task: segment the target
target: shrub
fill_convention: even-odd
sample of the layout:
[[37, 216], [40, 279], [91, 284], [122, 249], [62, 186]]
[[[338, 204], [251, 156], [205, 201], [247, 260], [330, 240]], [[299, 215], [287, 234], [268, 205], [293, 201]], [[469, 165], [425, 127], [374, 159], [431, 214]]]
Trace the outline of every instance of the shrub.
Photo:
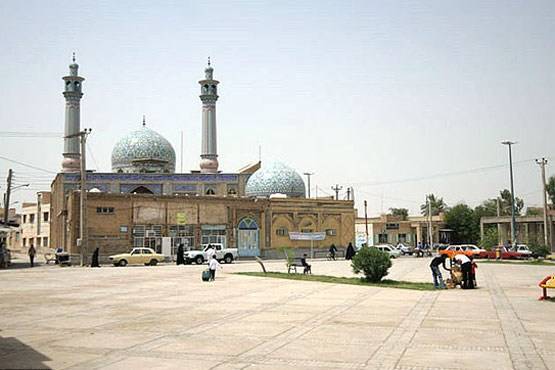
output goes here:
[[362, 247], [352, 259], [352, 264], [353, 271], [357, 274], [361, 272], [364, 274], [366, 280], [370, 282], [378, 282], [388, 274], [388, 270], [392, 265], [390, 258], [388, 253], [380, 251], [380, 250], [374, 247]]
[[480, 247], [487, 250], [492, 250], [492, 248], [498, 245], [498, 232], [497, 228], [492, 227], [485, 230], [483, 237], [480, 242]]
[[530, 251], [536, 256], [545, 258], [545, 257], [551, 253], [551, 251], [547, 246], [538, 244], [530, 244], [529, 247]]
[[283, 253], [286, 259], [286, 265], [287, 267], [294, 262], [295, 254], [291, 249], [286, 247], [282, 247], [281, 250]]

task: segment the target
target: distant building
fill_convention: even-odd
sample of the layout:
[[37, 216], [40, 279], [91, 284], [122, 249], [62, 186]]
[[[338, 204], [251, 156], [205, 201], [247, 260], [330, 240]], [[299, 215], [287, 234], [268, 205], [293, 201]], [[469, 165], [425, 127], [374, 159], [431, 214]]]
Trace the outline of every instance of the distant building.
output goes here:
[[37, 192], [37, 202], [29, 203], [30, 202], [23, 203], [21, 213], [21, 222], [16, 239], [10, 248], [16, 250], [24, 251], [32, 245], [38, 250], [40, 248], [50, 248], [50, 229], [51, 215], [50, 210], [51, 192]]
[[[515, 218], [516, 224], [516, 239], [518, 243], [529, 244], [536, 244], [541, 245], [545, 244], [544, 237], [544, 227], [543, 208], [542, 213], [538, 215], [528, 216], [518, 216]], [[486, 229], [490, 227], [496, 227], [498, 232], [498, 241], [499, 245], [510, 243], [511, 239], [511, 216], [495, 216], [493, 217], [482, 217], [480, 221], [481, 225], [481, 237], [483, 238]], [[555, 239], [553, 235], [555, 210], [548, 210], [548, 241], [551, 246], [555, 246]]]
[[[405, 219], [401, 218], [403, 217], [384, 214], [378, 217], [368, 217], [368, 245], [403, 243], [414, 246], [419, 242], [428, 243], [428, 236], [429, 218], [426, 216], [410, 216]], [[444, 213], [436, 216], [432, 216], [432, 244], [441, 243], [449, 244], [451, 231], [445, 228]], [[360, 217], [356, 219], [356, 243], [359, 248], [366, 242], [366, 224], [365, 219]]]

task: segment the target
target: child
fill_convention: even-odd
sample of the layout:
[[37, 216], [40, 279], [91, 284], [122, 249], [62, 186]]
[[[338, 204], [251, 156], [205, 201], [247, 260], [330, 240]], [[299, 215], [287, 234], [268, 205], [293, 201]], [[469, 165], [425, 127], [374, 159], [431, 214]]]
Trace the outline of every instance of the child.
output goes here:
[[210, 280], [213, 281], [215, 280], [216, 269], [219, 267], [221, 269], [222, 267], [218, 261], [217, 260], [216, 255], [213, 255], [211, 260], [209, 262], [209, 268], [211, 275]]

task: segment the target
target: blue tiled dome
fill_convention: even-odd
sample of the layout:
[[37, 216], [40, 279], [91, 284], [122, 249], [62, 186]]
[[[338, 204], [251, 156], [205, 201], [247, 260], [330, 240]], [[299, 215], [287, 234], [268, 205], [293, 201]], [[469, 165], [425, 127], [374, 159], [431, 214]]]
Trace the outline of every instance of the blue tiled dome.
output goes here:
[[249, 178], [246, 185], [245, 192], [247, 196], [262, 197], [269, 197], [270, 195], [278, 193], [287, 195], [289, 197], [305, 197], [305, 185], [303, 179], [296, 171], [282, 163], [278, 162], [275, 162], [264, 165]]
[[113, 150], [111, 159], [113, 172], [138, 173], [175, 173], [175, 152], [172, 146], [166, 139], [156, 132], [144, 126], [139, 130], [133, 131], [118, 141]]

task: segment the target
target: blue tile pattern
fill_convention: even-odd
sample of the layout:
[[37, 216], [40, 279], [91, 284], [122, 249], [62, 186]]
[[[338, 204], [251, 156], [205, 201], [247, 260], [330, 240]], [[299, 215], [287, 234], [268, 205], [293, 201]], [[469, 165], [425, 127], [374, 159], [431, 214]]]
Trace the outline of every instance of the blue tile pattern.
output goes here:
[[129, 173], [140, 173], [144, 172], [151, 173], [171, 173], [175, 172], [175, 152], [172, 146], [163, 136], [145, 126], [140, 129], [132, 132], [125, 136], [117, 142], [112, 152], [112, 170], [115, 172], [121, 171]]
[[291, 168], [280, 162], [273, 162], [263, 166], [250, 177], [246, 185], [245, 192], [247, 196], [264, 197], [268, 197], [273, 194], [279, 193], [284, 194], [290, 197], [305, 197], [305, 185], [303, 180], [299, 174]]

